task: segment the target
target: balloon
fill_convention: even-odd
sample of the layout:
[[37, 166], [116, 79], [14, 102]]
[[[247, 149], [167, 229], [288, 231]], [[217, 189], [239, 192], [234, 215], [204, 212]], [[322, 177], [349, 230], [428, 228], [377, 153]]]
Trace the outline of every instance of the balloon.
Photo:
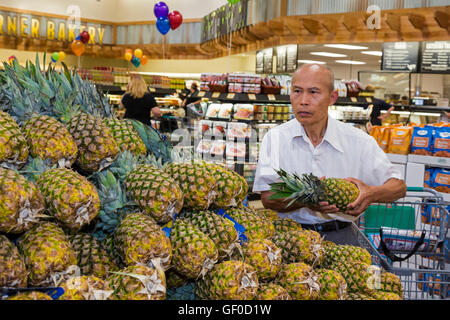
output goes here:
[[51, 57], [52, 61], [55, 62], [59, 60], [59, 54], [58, 52], [54, 52]]
[[131, 61], [133, 65], [137, 68], [139, 67], [141, 63], [139, 58], [135, 57], [133, 57]]
[[60, 51], [59, 54], [59, 61], [61, 61], [65, 60], [66, 56], [66, 53], [64, 51]]
[[133, 50], [131, 49], [126, 49], [125, 53], [131, 53], [129, 54], [133, 55]]
[[171, 29], [174, 30], [178, 28], [182, 23], [183, 19], [182, 15], [177, 11], [174, 11], [169, 14], [168, 18], [170, 22]]
[[158, 18], [163, 17], [167, 17], [169, 13], [169, 9], [165, 2], [158, 2], [154, 7], [154, 13], [157, 19]]
[[143, 53], [141, 49], [136, 49], [134, 52], [134, 56], [140, 59], [142, 57]]
[[80, 56], [84, 53], [85, 49], [85, 47], [84, 43], [79, 40], [76, 40], [72, 42], [71, 46], [72, 50], [76, 56]]
[[17, 60], [16, 56], [13, 55], [8, 58], [8, 62], [11, 66], [12, 65], [14, 60], [16, 60], [17, 62]]
[[149, 57], [147, 55], [143, 55], [141, 59], [140, 58], [141, 62], [141, 65], [146, 65], [148, 63]]
[[128, 52], [127, 51], [124, 55], [125, 60], [127, 61], [131, 61], [133, 57], [132, 53]]
[[166, 17], [161, 17], [157, 19], [156, 26], [159, 31], [162, 35], [164, 35], [168, 33], [170, 29], [170, 22], [168, 18]]
[[81, 38], [79, 34], [75, 39], [76, 40], [82, 41], [81, 40]]
[[88, 31], [83, 31], [80, 35], [80, 40], [85, 44], [89, 42], [90, 38], [90, 33], [89, 35]]

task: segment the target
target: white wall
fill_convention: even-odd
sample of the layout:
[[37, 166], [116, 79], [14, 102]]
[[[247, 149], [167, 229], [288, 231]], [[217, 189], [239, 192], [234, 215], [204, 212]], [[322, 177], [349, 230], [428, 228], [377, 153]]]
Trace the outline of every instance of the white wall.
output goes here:
[[[78, 5], [81, 10], [81, 17], [100, 20], [120, 22], [133, 21], [147, 21], [156, 19], [153, 13], [153, 6], [159, 1], [139, 0], [100, 0], [102, 1], [91, 0], [0, 0], [0, 6], [51, 13], [54, 14], [67, 15], [67, 8], [71, 5]], [[227, 0], [165, 0], [164, 2], [168, 5], [170, 11], [176, 10], [180, 12], [185, 19], [201, 18], [223, 5], [227, 3]]]

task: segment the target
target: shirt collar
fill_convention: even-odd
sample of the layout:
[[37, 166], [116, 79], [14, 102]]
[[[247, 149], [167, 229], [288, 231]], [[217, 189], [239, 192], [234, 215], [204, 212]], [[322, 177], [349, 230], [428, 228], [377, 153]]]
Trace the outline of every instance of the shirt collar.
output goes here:
[[[343, 152], [342, 144], [340, 140], [337, 125], [337, 121], [329, 116], [328, 117], [327, 128], [323, 140], [327, 141], [330, 145], [338, 151]], [[292, 121], [292, 138], [299, 137], [305, 137], [307, 136], [302, 124], [298, 120], [294, 119]]]

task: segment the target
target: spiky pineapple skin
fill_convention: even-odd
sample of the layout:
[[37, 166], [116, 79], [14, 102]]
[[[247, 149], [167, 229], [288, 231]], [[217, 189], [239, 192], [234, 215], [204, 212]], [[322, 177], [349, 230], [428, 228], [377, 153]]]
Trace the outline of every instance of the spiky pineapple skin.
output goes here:
[[225, 211], [228, 215], [245, 228], [245, 234], [249, 240], [264, 239], [270, 239], [274, 235], [275, 229], [272, 222], [259, 216], [256, 212], [249, 210], [244, 210], [240, 208], [229, 208]]
[[104, 280], [94, 276], [79, 276], [68, 279], [63, 283], [59, 286], [64, 290], [64, 294], [58, 300], [108, 300], [112, 294], [112, 291], [109, 286], [108, 282]]
[[133, 213], [128, 215], [119, 223], [114, 236], [115, 245], [123, 261], [129, 266], [138, 264], [151, 265], [159, 264], [164, 270], [168, 269], [171, 263], [172, 255], [172, 246], [170, 240], [155, 220], [149, 216], [142, 213]]
[[100, 201], [98, 193], [94, 185], [84, 177], [70, 169], [62, 168], [47, 170], [40, 175], [36, 183], [44, 196], [46, 204], [51, 214], [59, 221], [72, 230], [78, 230], [87, 225], [98, 215], [100, 208]]
[[274, 225], [275, 226], [276, 221], [281, 219], [280, 218], [277, 212], [273, 210], [269, 209], [260, 209], [256, 210], [258, 214], [270, 220]]
[[312, 233], [307, 230], [301, 230], [291, 229], [286, 232], [276, 233], [272, 239], [275, 245], [281, 249], [284, 263], [289, 263], [302, 262], [316, 266], [322, 264], [325, 252], [320, 240]]
[[281, 218], [283, 219], [278, 219], [273, 222], [275, 233], [282, 233], [287, 232], [290, 230], [303, 230], [300, 224], [294, 220], [289, 218]]
[[172, 264], [175, 270], [182, 275], [190, 279], [195, 279], [205, 276], [218, 260], [218, 251], [213, 241], [196, 227], [189, 223], [177, 218], [171, 231], [170, 238], [173, 250]]
[[49, 160], [51, 164], [61, 164], [61, 167], [65, 167], [70, 168], [76, 160], [78, 152], [78, 149], [75, 141], [65, 126], [54, 118], [44, 115], [35, 115], [26, 122], [22, 128], [27, 140], [31, 156], [35, 157], [39, 157], [44, 160]]
[[76, 163], [82, 170], [91, 173], [99, 171], [107, 167], [113, 163], [119, 153], [119, 149], [111, 131], [102, 121], [102, 119], [80, 111], [71, 118], [67, 125], [69, 132], [75, 140], [78, 148], [78, 155]]
[[260, 283], [255, 300], [293, 300], [288, 292], [288, 291], [281, 286], [274, 283]]
[[253, 267], [241, 261], [229, 260], [224, 262], [216, 264], [212, 270], [202, 279], [197, 282], [196, 293], [201, 299], [212, 300], [252, 300], [256, 295], [259, 283], [256, 273]]
[[348, 204], [352, 203], [358, 198], [359, 194], [359, 190], [356, 185], [350, 182], [343, 179], [333, 178], [328, 178], [323, 182], [325, 183], [326, 199], [328, 203], [336, 205], [336, 207], [342, 212], [346, 212]]
[[6, 300], [13, 300], [11, 301], [17, 300], [22, 301], [31, 300], [29, 301], [36, 300], [53, 300], [50, 296], [44, 293], [37, 291], [32, 291], [30, 292], [26, 292], [17, 294], [13, 296], [6, 298]]
[[217, 184], [214, 178], [206, 167], [195, 163], [170, 163], [164, 167], [164, 171], [170, 175], [176, 180], [177, 180], [184, 196], [184, 207], [194, 210], [207, 210], [214, 202], [218, 192], [217, 188]]
[[134, 265], [121, 270], [117, 273], [111, 275], [108, 279], [109, 286], [113, 290], [112, 299], [119, 300], [164, 300], [166, 297], [166, 279], [164, 271], [158, 268], [153, 268], [141, 265]]
[[122, 120], [114, 118], [107, 118], [103, 120], [106, 126], [110, 129], [115, 140], [121, 152], [127, 150], [134, 154], [138, 156], [140, 155], [145, 156], [147, 152], [147, 148], [139, 135], [130, 122], [126, 120]]
[[284, 264], [277, 276], [274, 282], [287, 290], [293, 300], [314, 300], [318, 299], [320, 292], [320, 285], [318, 281], [318, 276], [311, 266], [300, 262], [298, 263]]
[[62, 273], [67, 272], [70, 267], [77, 265], [76, 254], [71, 245], [69, 238], [60, 227], [53, 223], [49, 222], [44, 222], [34, 227], [19, 238], [18, 244], [19, 252], [23, 255], [28, 274], [28, 284], [32, 286], [48, 286], [55, 285], [51, 276], [57, 273]]
[[219, 257], [219, 261], [229, 258], [236, 246], [239, 245], [239, 235], [231, 221], [226, 219], [211, 211], [192, 211], [190, 212], [185, 212], [181, 218], [194, 225], [211, 238], [211, 239], [215, 244], [218, 250]]
[[19, 252], [17, 248], [6, 236], [0, 235], [0, 287], [19, 288], [23, 288], [27, 286], [27, 273], [25, 264], [22, 257]]
[[378, 289], [385, 292], [391, 292], [397, 295], [401, 298], [403, 298], [403, 286], [399, 277], [396, 275], [392, 273], [387, 272], [383, 272], [381, 275], [380, 284], [380, 288], [376, 288]]
[[182, 192], [177, 182], [169, 175], [163, 171], [150, 165], [139, 165], [130, 173], [126, 176], [124, 181], [127, 191], [131, 198], [137, 202], [141, 210], [153, 217], [159, 223], [166, 223], [172, 220], [175, 214], [179, 213], [183, 206], [184, 200]]
[[337, 272], [333, 270], [321, 269], [316, 270], [318, 277], [318, 281], [320, 285], [320, 289], [319, 300], [346, 300], [347, 296], [347, 284], [345, 280], [342, 275]]
[[0, 167], [15, 169], [20, 169], [26, 163], [29, 153], [27, 142], [25, 137], [19, 126], [9, 114], [0, 110]]
[[259, 239], [255, 240], [251, 240], [244, 244], [242, 248], [244, 258], [244, 262], [250, 265], [256, 270], [259, 281], [269, 281], [275, 278], [280, 269], [282, 264], [282, 260], [281, 251], [273, 242], [267, 239]]
[[98, 240], [91, 235], [86, 233], [80, 233], [71, 236], [70, 239], [72, 246], [77, 255], [78, 266], [80, 267], [81, 275], [88, 276], [94, 276], [104, 280], [108, 276], [110, 271], [116, 271], [120, 268], [115, 263], [113, 257], [108, 252], [103, 243]]
[[44, 213], [45, 207], [44, 202], [44, 198], [39, 190], [34, 183], [30, 182], [17, 172], [8, 169], [0, 168], [0, 232], [18, 234], [30, 230], [39, 220], [38, 216]]

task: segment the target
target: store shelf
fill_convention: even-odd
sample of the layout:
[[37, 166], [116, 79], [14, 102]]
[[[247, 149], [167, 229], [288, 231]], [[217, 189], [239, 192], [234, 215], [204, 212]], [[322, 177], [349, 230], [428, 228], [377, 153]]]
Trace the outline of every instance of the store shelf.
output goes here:
[[389, 160], [393, 163], [402, 164], [406, 164], [408, 161], [408, 155], [393, 154], [387, 153], [389, 154], [386, 154]]
[[439, 157], [429, 156], [417, 155], [413, 154], [409, 154], [408, 157], [408, 162], [423, 164], [427, 166], [438, 167], [446, 168], [450, 168], [450, 158]]
[[[108, 92], [110, 94], [124, 94], [126, 90], [126, 86], [106, 85], [98, 84], [96, 85], [98, 89], [104, 92]], [[158, 88], [154, 88], [150, 87], [149, 89], [153, 94], [160, 95], [171, 95], [175, 93], [180, 93], [187, 92], [186, 90], [176, 89]]]
[[210, 100], [223, 102], [240, 103], [267, 103], [286, 104], [290, 104], [290, 95], [277, 95], [263, 94], [241, 93], [223, 93], [215, 92], [201, 91], [194, 95], [194, 97], [203, 98], [207, 98]]

